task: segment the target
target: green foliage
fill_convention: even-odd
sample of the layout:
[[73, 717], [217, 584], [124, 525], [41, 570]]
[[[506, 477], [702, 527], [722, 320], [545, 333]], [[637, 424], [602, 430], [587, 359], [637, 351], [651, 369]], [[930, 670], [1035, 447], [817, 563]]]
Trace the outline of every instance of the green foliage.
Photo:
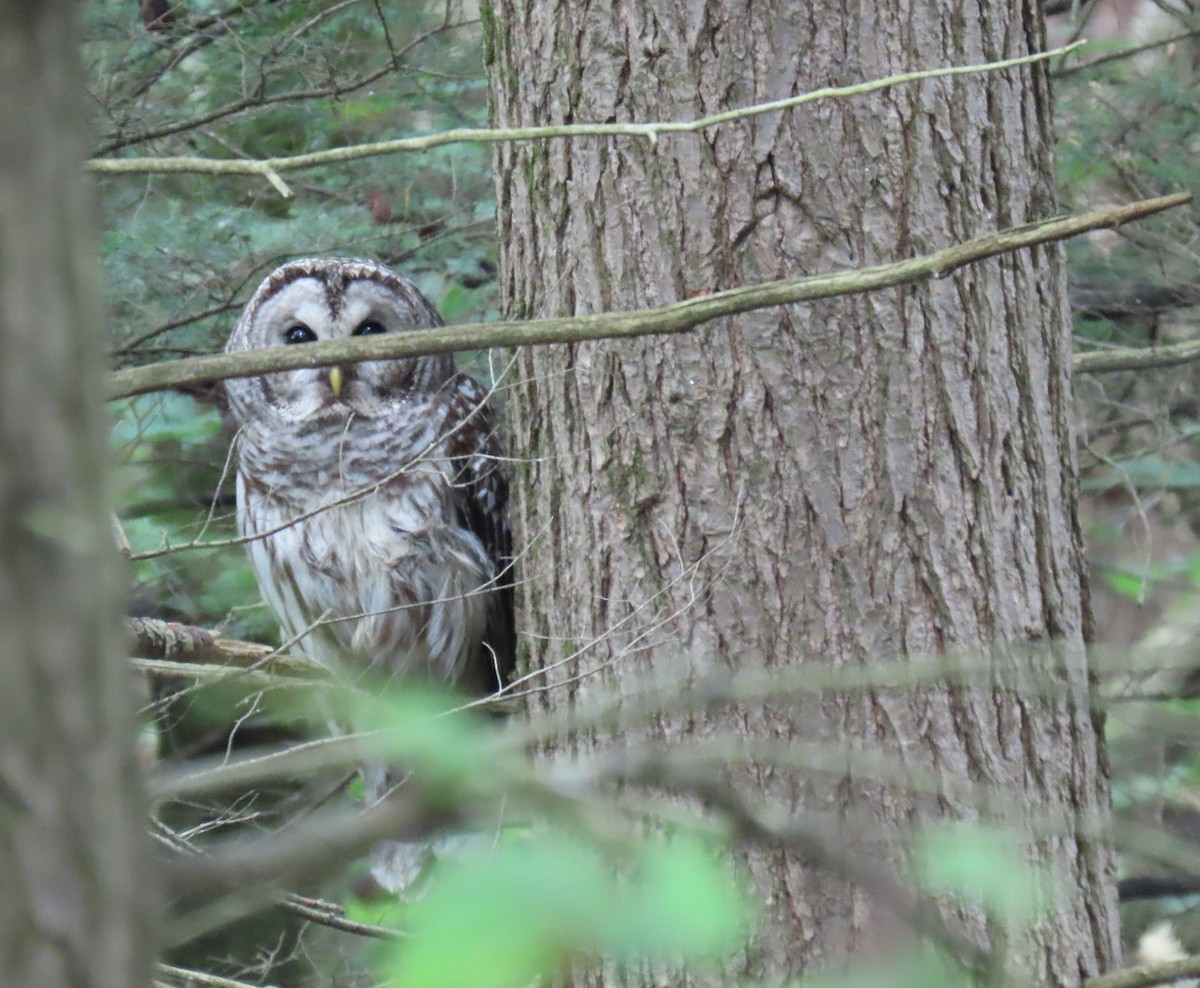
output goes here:
[[499, 760], [493, 726], [482, 717], [469, 712], [450, 713], [465, 699], [435, 685], [425, 688], [410, 684], [399, 690], [365, 676], [354, 691], [341, 691], [300, 703], [317, 703], [313, 716], [334, 714], [340, 722], [354, 725], [357, 730], [371, 733], [363, 742], [363, 750], [382, 761], [403, 764], [421, 777], [424, 793], [432, 799], [443, 793], [448, 804], [492, 785], [522, 759], [517, 751], [508, 751], [506, 761]]
[[[486, 121], [486, 93], [478, 60], [477, 25], [437, 31], [442, 13], [387, 5], [387, 30], [373, 4], [355, 4], [329, 11], [322, 3], [244, 3], [216, 35], [187, 29], [223, 7], [191, 2], [172, 35], [157, 40], [145, 35], [135, 4], [94, 2], [87, 5], [88, 42], [85, 48], [100, 116], [98, 149], [110, 154], [287, 155]], [[174, 175], [100, 182], [105, 267], [114, 317], [113, 347], [119, 363], [130, 364], [178, 353], [211, 351], [223, 345], [240, 302], [271, 267], [290, 257], [318, 254], [368, 255], [398, 266], [437, 302], [461, 285], [474, 292], [451, 300], [455, 318], [482, 319], [495, 312], [490, 148], [440, 148], [426, 154], [371, 159], [297, 175], [292, 200], [285, 200], [262, 181]], [[166, 128], [184, 128], [151, 141], [141, 137]], [[337, 98], [319, 96], [333, 87], [343, 90]], [[187, 122], [215, 118], [192, 128]]]
[[501, 835], [494, 845], [454, 860], [437, 876], [430, 892], [409, 911], [409, 937], [399, 944], [385, 967], [393, 983], [411, 988], [456, 988], [467, 983], [482, 988], [521, 988], [540, 976], [552, 976], [574, 962], [600, 956], [616, 964], [648, 957], [695, 963], [717, 960], [735, 948], [747, 922], [743, 898], [728, 870], [709, 849], [682, 835], [649, 843], [635, 855], [632, 865], [617, 867], [593, 845], [561, 835]]
[[139, 612], [210, 627], [221, 626], [232, 636], [262, 640], [274, 637], [275, 622], [268, 610], [257, 605], [257, 590], [241, 545], [171, 552], [139, 559], [171, 545], [224, 540], [235, 536], [228, 457], [230, 436], [223, 427], [220, 414], [185, 395], [167, 393], [140, 397], [113, 406], [112, 444], [118, 469], [118, 506], [133, 553], [134, 598]]
[[[202, 0], [176, 5], [177, 23], [171, 34], [156, 37], [143, 30], [136, 3], [93, 0], [85, 5], [86, 53], [98, 115], [98, 150], [108, 154], [291, 154], [486, 121], [486, 92], [479, 63], [477, 25], [438, 31], [443, 12], [384, 4], [386, 26], [372, 3], [335, 8], [311, 2], [224, 4]], [[243, 301], [269, 269], [291, 257], [319, 254], [373, 256], [406, 272], [455, 322], [496, 318], [490, 148], [458, 148], [368, 160], [296, 175], [290, 201], [259, 180], [164, 175], [99, 182], [103, 260], [113, 321], [110, 344], [116, 366], [221, 350]], [[118, 410], [113, 446], [125, 468], [120, 515], [136, 554], [188, 542], [203, 531], [203, 541], [233, 537], [231, 483], [218, 487], [229, 440], [217, 410], [177, 394], [126, 402]], [[274, 618], [262, 607], [241, 546], [210, 550], [189, 549], [135, 562], [137, 608], [141, 612], [204, 626], [220, 626], [231, 636], [273, 641]], [[290, 99], [258, 106], [255, 102], [336, 87], [347, 89], [338, 97]], [[204, 21], [220, 11], [224, 28], [213, 33]], [[147, 142], [140, 135], [182, 126], [178, 131]], [[380, 72], [367, 86], [357, 82]]]
[[1166, 559], [1153, 561], [1135, 569], [1115, 566], [1104, 567], [1099, 570], [1108, 588], [1119, 595], [1141, 602], [1158, 587], [1176, 591], [1189, 588], [1194, 592], [1200, 592], [1200, 549], [1184, 554], [1175, 554]]
[[1081, 483], [1084, 490], [1097, 491], [1128, 487], [1152, 490], [1191, 489], [1200, 487], [1200, 463], [1189, 459], [1169, 460], [1161, 456], [1145, 456], [1114, 460], [1108, 468], [1095, 470]]
[[925, 887], [954, 896], [967, 905], [982, 908], [988, 913], [1016, 923], [1032, 920], [1047, 904], [1038, 901], [1038, 879], [1009, 833], [976, 825], [961, 824], [927, 829], [917, 843], [917, 870]]

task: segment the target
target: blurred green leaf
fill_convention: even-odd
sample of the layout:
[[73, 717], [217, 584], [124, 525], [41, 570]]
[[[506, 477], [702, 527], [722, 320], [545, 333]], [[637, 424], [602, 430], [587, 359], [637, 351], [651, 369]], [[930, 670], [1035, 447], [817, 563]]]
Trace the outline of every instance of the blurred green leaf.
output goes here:
[[395, 984], [411, 988], [521, 988], [540, 974], [547, 973], [590, 944], [616, 904], [614, 885], [599, 854], [583, 845], [558, 838], [542, 839], [521, 838], [504, 840], [492, 851], [469, 853], [443, 870], [424, 899], [412, 906], [408, 938], [397, 950], [389, 972]]
[[967, 903], [997, 912], [1011, 920], [1029, 920], [1039, 908], [1037, 891], [1039, 884], [1021, 849], [1011, 834], [977, 825], [960, 824], [928, 829], [916, 844], [916, 865], [922, 883], [932, 889], [954, 894]]
[[1110, 571], [1106, 576], [1107, 583], [1111, 589], [1120, 594], [1134, 600], [1140, 600], [1144, 595], [1149, 582], [1144, 574], [1135, 574], [1123, 571]]
[[714, 956], [735, 947], [738, 937], [746, 932], [745, 921], [749, 910], [745, 895], [733, 880], [727, 864], [702, 843], [684, 836], [675, 836], [670, 839], [650, 844], [645, 852], [637, 883], [631, 891], [623, 908], [613, 915], [614, 948], [647, 953], [674, 954], [688, 961]]
[[398, 763], [419, 776], [426, 799], [446, 798], [455, 801], [480, 788], [491, 790], [502, 781], [510, 765], [501, 760], [508, 757], [512, 767], [520, 765], [523, 757], [519, 751], [500, 749], [495, 742], [495, 723], [475, 711], [456, 711], [466, 698], [445, 688], [408, 683], [401, 685], [373, 682], [367, 676], [356, 680], [353, 690], [325, 692], [319, 697], [294, 697], [293, 702], [310, 708], [301, 716], [334, 716], [338, 721], [368, 735], [361, 740], [367, 757]]
[[714, 958], [734, 947], [746, 924], [742, 896], [725, 868], [701, 845], [682, 839], [652, 844], [637, 867], [623, 875], [592, 846], [557, 835], [504, 835], [492, 848], [476, 850], [444, 866], [424, 898], [411, 906], [407, 939], [397, 946], [387, 970], [395, 984], [410, 988], [456, 988], [467, 983], [478, 988], [520, 988], [540, 976], [551, 976], [573, 960], [588, 960], [601, 952], [610, 959], [649, 957], [698, 960]]

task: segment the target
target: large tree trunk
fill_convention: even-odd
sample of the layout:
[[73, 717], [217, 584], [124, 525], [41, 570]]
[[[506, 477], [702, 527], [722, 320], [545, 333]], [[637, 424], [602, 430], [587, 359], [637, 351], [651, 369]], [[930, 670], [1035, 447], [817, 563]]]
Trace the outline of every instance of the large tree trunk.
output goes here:
[[[891, 836], [871, 852], [900, 866], [911, 824], [978, 817], [969, 782], [998, 789], [1027, 858], [1064, 890], [1062, 904], [1009, 947], [1034, 976], [1063, 986], [1112, 965], [1118, 950], [1112, 853], [1081, 830], [1108, 818], [1100, 723], [1093, 715], [1083, 644], [1086, 616], [1070, 422], [1069, 335], [1062, 252], [1050, 246], [974, 266], [937, 282], [732, 318], [688, 337], [533, 349], [522, 354], [511, 401], [515, 451], [527, 464], [519, 489], [526, 661], [552, 688], [538, 702], [552, 710], [621, 686], [646, 669], [699, 673], [731, 667], [851, 666], [965, 650], [985, 665], [984, 688], [846, 692], [784, 705], [659, 723], [648, 737], [675, 745], [721, 732], [888, 752], [902, 769], [935, 772], [941, 791], [922, 798], [868, 779], [752, 769], [730, 775], [745, 790], [799, 812], [828, 812]], [[729, 124], [702, 134], [498, 145], [497, 156], [504, 313], [515, 318], [657, 305], [739, 284], [891, 261], [1055, 213], [1049, 94], [1043, 68], [935, 81]], [[682, 119], [917, 68], [1018, 57], [1042, 46], [1041, 12], [1034, 0], [978, 5], [945, 0], [763, 0], [754, 4], [561, 0], [500, 0], [483, 11], [496, 125]], [[869, 895], [783, 855], [749, 857], [767, 919], [746, 970], [772, 978], [834, 963], [878, 939], [887, 922]], [[998, 932], [979, 917], [964, 919], [985, 944]], [[592, 735], [571, 740], [582, 751], [604, 740]]]
[[97, 259], [82, 175], [86, 118], [75, 41], [75, 4], [69, 0], [0, 0], [0, 386], [0, 884], [0, 984], [25, 988], [76, 986], [135, 988], [150, 982], [156, 906], [133, 748], [135, 727], [128, 666], [122, 655], [118, 614], [123, 587], [106, 506], [106, 419], [102, 401], [102, 326]]

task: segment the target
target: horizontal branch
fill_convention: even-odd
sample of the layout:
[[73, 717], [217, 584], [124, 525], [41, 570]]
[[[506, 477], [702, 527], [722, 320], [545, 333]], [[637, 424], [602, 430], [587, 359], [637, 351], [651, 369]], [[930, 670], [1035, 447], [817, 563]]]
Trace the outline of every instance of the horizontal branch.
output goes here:
[[322, 685], [324, 677], [314, 676], [310, 678], [267, 672], [257, 669], [226, 665], [190, 662], [176, 662], [165, 660], [132, 657], [129, 661], [135, 671], [159, 680], [184, 680], [207, 684], [230, 681], [235, 681], [248, 689], [256, 690], [274, 688], [302, 687], [311, 688]]
[[181, 677], [205, 678], [204, 674], [195, 675], [190, 671], [192, 667], [212, 669], [228, 675], [240, 674], [250, 668], [266, 673], [304, 675], [324, 679], [329, 672], [311, 660], [279, 653], [270, 646], [233, 639], [226, 639], [207, 629], [148, 618], [127, 618], [126, 628], [130, 638], [129, 653], [134, 659], [149, 660], [142, 670], [163, 675], [173, 675], [172, 667], [179, 667]]
[[345, 914], [342, 908], [334, 904], [290, 894], [279, 901], [278, 906], [284, 910], [312, 922], [340, 931], [368, 938], [389, 941], [404, 938], [404, 933], [400, 930], [350, 919]]
[[459, 128], [426, 136], [363, 144], [298, 155], [260, 159], [214, 159], [190, 156], [115, 158], [94, 158], [87, 163], [88, 170], [106, 175], [180, 173], [216, 175], [246, 175], [263, 177], [285, 198], [293, 194], [279, 175], [285, 172], [391, 154], [425, 151], [446, 145], [462, 143], [497, 143], [595, 136], [637, 136], [653, 142], [662, 134], [699, 132], [735, 120], [790, 109], [816, 100], [857, 96], [908, 83], [935, 78], [998, 71], [1067, 54], [1084, 43], [1078, 42], [1064, 47], [1027, 56], [976, 65], [940, 68], [904, 73], [851, 86], [828, 87], [792, 97], [727, 111], [687, 122], [670, 121], [654, 123], [592, 123], [520, 128]]
[[719, 773], [693, 774], [681, 772], [658, 752], [635, 752], [618, 774], [624, 781], [645, 785], [686, 797], [693, 797], [729, 820], [739, 844], [749, 843], [794, 852], [808, 864], [832, 874], [873, 895], [916, 932], [940, 947], [948, 956], [960, 962], [976, 979], [982, 979], [994, 965], [993, 954], [944, 918], [935, 900], [913, 894], [910, 884], [856, 851], [841, 833], [821, 828], [802, 815], [768, 814], [744, 801], [733, 788], [721, 783]]
[[1128, 370], [1142, 370], [1179, 365], [1200, 360], [1200, 341], [1187, 341], [1182, 343], [1149, 347], [1134, 347], [1092, 351], [1074, 355], [1072, 362], [1074, 373], [1101, 373]]
[[203, 662], [215, 660], [230, 661], [239, 665], [247, 665], [270, 655], [273, 650], [267, 645], [223, 639], [215, 632], [203, 628], [148, 618], [133, 617], [126, 619], [126, 631], [131, 636], [130, 655], [141, 658]]
[[[274, 905], [284, 911], [335, 930], [374, 939], [395, 940], [405, 936], [401, 930], [353, 920], [346, 916], [345, 908], [339, 904], [320, 899], [311, 898], [292, 893], [283, 893], [274, 900]], [[180, 858], [206, 853], [178, 833], [156, 819], [153, 826], [155, 836], [177, 852]]]
[[622, 763], [565, 790], [528, 765], [507, 773], [491, 773], [475, 796], [479, 805], [450, 810], [443, 796], [436, 804], [427, 802], [419, 788], [402, 787], [367, 813], [328, 812], [296, 825], [285, 833], [264, 837], [236, 837], [199, 853], [184, 854], [167, 863], [168, 888], [177, 895], [200, 900], [323, 877], [381, 837], [418, 841], [454, 825], [471, 825], [480, 808], [502, 802], [510, 819], [522, 819], [518, 804], [531, 811], [534, 819], [545, 814], [603, 844], [624, 839], [611, 831], [611, 796], [602, 785], [613, 778], [672, 794], [698, 799], [729, 824], [729, 836], [737, 842], [793, 851], [809, 863], [861, 888], [882, 900], [905, 922], [977, 975], [992, 968], [992, 955], [964, 933], [953, 918], [943, 918], [935, 901], [915, 896], [897, 876], [866, 861], [841, 844], [839, 831], [823, 829], [807, 818], [772, 814], [745, 802], [714, 775], [684, 772], [656, 752], [630, 752]]
[[1070, 300], [1073, 310], [1083, 315], [1098, 318], [1116, 319], [1149, 316], [1172, 310], [1200, 305], [1200, 287], [1190, 282], [1185, 284], [1161, 285], [1135, 283], [1112, 286], [1078, 285], [1070, 290]]
[[217, 756], [185, 762], [181, 769], [157, 769], [146, 778], [145, 786], [151, 800], [191, 798], [224, 789], [249, 788], [266, 780], [309, 778], [322, 771], [352, 769], [371, 756], [381, 760], [387, 758], [386, 731], [371, 731], [300, 742], [279, 750], [269, 750], [234, 759]]
[[259, 986], [197, 970], [178, 967], [164, 963], [158, 963], [158, 971], [180, 985], [195, 987], [200, 986], [204, 988], [274, 988], [274, 986]]
[[946, 276], [961, 266], [1035, 245], [1066, 239], [1093, 230], [1116, 226], [1191, 202], [1191, 193], [1180, 193], [1069, 217], [1046, 220], [981, 236], [919, 257], [867, 268], [740, 287], [651, 309], [505, 323], [479, 323], [445, 327], [419, 332], [386, 334], [169, 361], [110, 374], [107, 396], [112, 399], [221, 379], [368, 360], [393, 359], [500, 346], [523, 346], [685, 332], [715, 319], [764, 308], [874, 290]]

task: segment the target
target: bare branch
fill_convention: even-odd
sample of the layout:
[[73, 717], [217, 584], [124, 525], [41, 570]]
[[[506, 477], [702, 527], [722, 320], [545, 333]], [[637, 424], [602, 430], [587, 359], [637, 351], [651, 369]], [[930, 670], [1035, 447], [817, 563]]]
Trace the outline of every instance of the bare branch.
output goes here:
[[172, 38], [164, 44], [165, 51], [181, 42], [185, 42], [182, 47], [171, 53], [166, 61], [155, 69], [125, 97], [131, 101], [145, 93], [169, 71], [177, 66], [189, 56], [213, 43], [219, 38], [233, 29], [231, 19], [259, 5], [279, 4], [285, 0], [257, 0], [253, 2], [240, 3], [227, 10], [200, 19], [190, 25], [176, 37]]
[[319, 678], [303, 678], [292, 675], [281, 675], [260, 670], [225, 665], [190, 662], [181, 662], [133, 657], [129, 660], [135, 671], [163, 680], [183, 680], [207, 683], [234, 681], [250, 689], [256, 690], [271, 688], [303, 686], [309, 688], [322, 684]]
[[222, 640], [216, 633], [202, 628], [147, 618], [129, 618], [126, 622], [127, 631], [132, 635], [131, 654], [138, 657], [170, 660], [181, 659], [202, 662], [214, 659], [227, 659], [239, 664], [255, 661], [271, 653], [272, 649], [267, 646], [253, 643]]
[[1172, 982], [1185, 977], [1195, 977], [1200, 975], [1200, 957], [1194, 956], [1181, 960], [1165, 963], [1128, 968], [1088, 979], [1083, 982], [1083, 988], [1140, 988]]
[[1160, 285], [1132, 283], [1108, 287], [1081, 285], [1073, 287], [1069, 294], [1072, 310], [1088, 316], [1112, 319], [1152, 315], [1166, 311], [1200, 305], [1200, 287], [1192, 283], [1171, 285]]
[[[282, 910], [310, 921], [336, 930], [374, 939], [393, 940], [402, 938], [405, 934], [396, 929], [355, 921], [346, 917], [344, 907], [339, 904], [319, 899], [288, 893], [279, 898], [275, 904]], [[160, 821], [155, 820], [153, 825], [156, 835], [168, 846], [184, 855], [194, 855], [202, 853], [196, 846]]]
[[352, 920], [346, 917], [342, 908], [334, 904], [290, 894], [278, 903], [279, 908], [315, 923], [340, 931], [373, 939], [394, 940], [403, 938], [405, 934], [399, 930]]
[[[514, 798], [568, 820], [598, 841], [610, 837], [610, 798], [600, 791], [601, 783], [617, 779], [697, 799], [726, 820], [735, 839], [794, 851], [812, 866], [824, 869], [876, 896], [917, 932], [935, 943], [975, 974], [991, 970], [991, 953], [947, 923], [933, 902], [921, 899], [887, 870], [867, 862], [839, 844], [837, 836], [799, 818], [772, 816], [744, 802], [734, 791], [716, 783], [713, 772], [693, 773], [654, 753], [635, 752], [618, 764], [608, 763], [569, 791], [526, 769], [491, 776], [487, 784], [495, 792], [477, 794], [483, 798]], [[474, 816], [471, 812], [455, 813], [428, 804], [418, 788], [404, 787], [364, 815], [337, 813], [278, 836], [256, 840], [237, 839], [203, 854], [190, 854], [171, 864], [172, 888], [190, 897], [218, 896], [319, 877], [381, 837], [416, 841]]]
[[300, 657], [277, 654], [277, 650], [265, 645], [220, 637], [214, 632], [202, 628], [146, 618], [128, 618], [125, 624], [131, 636], [130, 655], [138, 659], [160, 661], [160, 666], [145, 666], [146, 671], [169, 674], [168, 665], [182, 665], [184, 669], [203, 663], [225, 663], [215, 667], [233, 675], [250, 667], [278, 673], [307, 675], [325, 678], [329, 673], [316, 663]]
[[225, 788], [253, 786], [265, 779], [307, 777], [322, 770], [353, 768], [383, 748], [384, 732], [374, 731], [313, 740], [293, 745], [281, 751], [269, 751], [234, 760], [221, 757], [188, 762], [178, 771], [157, 771], [149, 777], [147, 784], [152, 799], [191, 797]]
[[284, 172], [390, 154], [421, 151], [456, 143], [494, 143], [590, 136], [634, 136], [656, 141], [661, 134], [695, 133], [738, 119], [790, 109], [816, 100], [851, 97], [921, 80], [1004, 70], [1064, 55], [1078, 47], [1080, 42], [1062, 48], [1013, 59], [968, 66], [949, 67], [904, 73], [851, 86], [824, 88], [796, 96], [724, 112], [685, 122], [578, 124], [538, 127], [485, 129], [459, 128], [427, 136], [364, 144], [299, 155], [253, 160], [188, 157], [92, 158], [87, 166], [90, 171], [105, 174], [183, 173], [217, 175], [255, 175], [263, 177], [285, 198], [292, 194], [279, 175]]
[[167, 886], [181, 896], [205, 898], [246, 890], [301, 885], [326, 876], [343, 864], [362, 854], [379, 840], [388, 839], [414, 841], [429, 838], [460, 821], [459, 815], [426, 801], [416, 786], [405, 786], [376, 806], [364, 812], [345, 810], [326, 812], [291, 826], [284, 836], [253, 839], [237, 838], [197, 853], [176, 858], [167, 864]]
[[1174, 366], [1200, 360], [1200, 341], [1190, 341], [1182, 343], [1142, 348], [1120, 348], [1094, 351], [1074, 355], [1072, 362], [1075, 373], [1102, 373], [1127, 370], [1143, 370], [1160, 367]]
[[1180, 193], [1074, 216], [1037, 222], [986, 235], [916, 258], [866, 268], [740, 287], [651, 309], [628, 313], [617, 312], [519, 322], [465, 324], [412, 333], [395, 333], [192, 358], [119, 371], [109, 375], [108, 399], [113, 399], [220, 379], [366, 360], [392, 359], [500, 346], [522, 346], [685, 332], [714, 319], [764, 308], [873, 290], [946, 276], [963, 265], [1031, 246], [1066, 239], [1092, 230], [1116, 226], [1191, 202], [1191, 193]]
[[1068, 67], [1055, 69], [1051, 73], [1051, 77], [1057, 80], [1107, 64], [1124, 59], [1132, 58], [1149, 51], [1172, 45], [1200, 34], [1200, 28], [1187, 30], [1162, 38], [1138, 45], [1129, 46]]
[[[163, 963], [159, 963], [158, 968], [159, 972], [173, 981], [189, 986], [203, 986], [203, 988], [259, 988], [248, 983], [192, 969], [187, 969]], [[261, 986], [261, 988], [276, 988], [276, 986]]]
[[391, 56], [387, 64], [369, 73], [344, 81], [335, 81], [327, 86], [291, 90], [270, 96], [260, 93], [245, 97], [225, 105], [198, 115], [128, 136], [113, 135], [106, 144], [95, 151], [97, 156], [109, 154], [120, 149], [196, 129], [200, 127], [244, 112], [282, 103], [332, 98], [336, 99], [363, 89], [387, 75], [401, 69], [400, 61], [413, 49], [438, 34], [476, 24], [477, 20], [472, 19], [451, 23], [444, 23], [421, 34], [396, 52], [388, 39]]

